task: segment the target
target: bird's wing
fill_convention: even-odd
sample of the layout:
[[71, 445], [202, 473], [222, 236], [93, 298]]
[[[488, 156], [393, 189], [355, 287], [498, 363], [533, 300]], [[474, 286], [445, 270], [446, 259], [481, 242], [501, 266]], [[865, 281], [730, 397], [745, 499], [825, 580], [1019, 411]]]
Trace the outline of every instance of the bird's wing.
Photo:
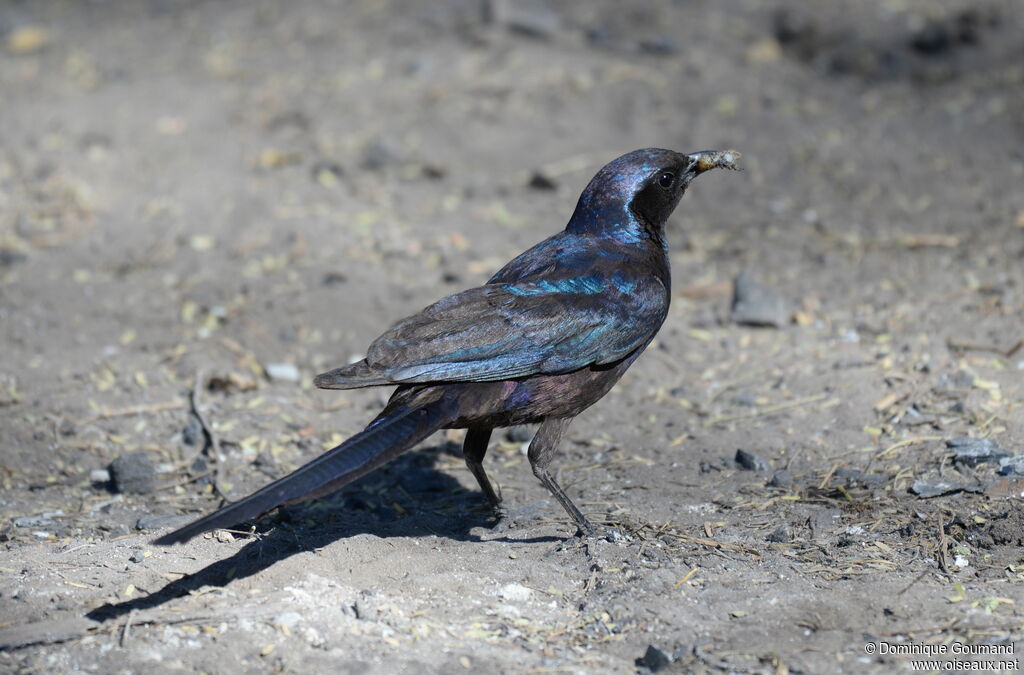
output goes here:
[[647, 342], [664, 320], [668, 294], [659, 279], [652, 276], [639, 283], [626, 284], [588, 277], [549, 281], [490, 284], [455, 294], [398, 323], [370, 346], [365, 362], [371, 372], [391, 382], [489, 381], [521, 377], [540, 373], [555, 374], [617, 361]]

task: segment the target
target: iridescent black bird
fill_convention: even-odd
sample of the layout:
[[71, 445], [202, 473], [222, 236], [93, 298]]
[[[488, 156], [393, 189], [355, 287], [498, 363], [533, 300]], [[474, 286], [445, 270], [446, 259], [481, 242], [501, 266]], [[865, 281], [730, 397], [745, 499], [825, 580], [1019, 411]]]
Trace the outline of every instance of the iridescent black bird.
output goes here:
[[670, 299], [670, 273], [665, 223], [694, 177], [713, 168], [733, 168], [738, 153], [713, 151], [684, 154], [662, 149], [643, 149], [621, 156], [603, 167], [586, 187], [566, 228], [515, 258], [482, 286], [449, 296], [395, 325], [370, 346], [365, 360], [319, 375], [314, 383], [325, 390], [398, 385], [387, 406], [363, 431], [304, 466], [251, 495], [156, 540], [159, 545], [183, 542], [203, 532], [252, 519], [278, 506], [328, 495], [393, 459], [438, 429], [467, 428], [463, 456], [489, 502], [497, 509], [500, 501], [481, 466], [493, 428], [537, 422], [541, 424], [527, 452], [533, 473], [567, 511], [583, 535], [595, 530], [555, 480], [548, 469], [570, 420], [604, 396], [652, 340], [667, 316]]

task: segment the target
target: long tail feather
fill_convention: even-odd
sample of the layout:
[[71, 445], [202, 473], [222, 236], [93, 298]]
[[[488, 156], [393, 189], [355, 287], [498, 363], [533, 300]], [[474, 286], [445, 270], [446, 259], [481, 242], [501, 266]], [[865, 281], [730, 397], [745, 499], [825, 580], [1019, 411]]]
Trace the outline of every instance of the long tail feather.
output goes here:
[[445, 419], [437, 405], [396, 411], [389, 416], [379, 419], [363, 431], [293, 472], [246, 497], [179, 529], [154, 540], [153, 544], [166, 545], [184, 542], [206, 531], [237, 524], [254, 518], [276, 507], [329, 494], [354, 481], [395, 458], [444, 425]]

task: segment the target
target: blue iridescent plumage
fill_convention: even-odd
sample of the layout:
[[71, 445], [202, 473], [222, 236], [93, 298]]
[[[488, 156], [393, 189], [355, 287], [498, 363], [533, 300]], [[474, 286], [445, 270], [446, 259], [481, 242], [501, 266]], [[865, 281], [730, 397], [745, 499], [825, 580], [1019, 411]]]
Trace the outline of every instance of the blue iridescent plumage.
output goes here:
[[593, 529], [547, 470], [570, 419], [605, 395], [654, 337], [666, 317], [670, 299], [670, 273], [664, 224], [694, 177], [712, 168], [731, 167], [737, 153], [705, 152], [686, 155], [667, 150], [647, 149], [626, 154], [603, 167], [585, 188], [565, 229], [513, 259], [482, 286], [449, 296], [396, 324], [370, 345], [364, 360], [317, 376], [316, 385], [329, 390], [399, 384], [387, 406], [364, 431], [303, 467], [246, 498], [159, 539], [158, 543], [182, 542], [201, 532], [247, 520], [279, 505], [304, 500], [332, 492], [397, 456], [439, 428], [468, 428], [464, 449], [467, 464], [489, 501], [498, 509], [498, 498], [481, 466], [492, 428], [531, 422], [541, 425], [528, 451], [532, 470], [584, 533]]

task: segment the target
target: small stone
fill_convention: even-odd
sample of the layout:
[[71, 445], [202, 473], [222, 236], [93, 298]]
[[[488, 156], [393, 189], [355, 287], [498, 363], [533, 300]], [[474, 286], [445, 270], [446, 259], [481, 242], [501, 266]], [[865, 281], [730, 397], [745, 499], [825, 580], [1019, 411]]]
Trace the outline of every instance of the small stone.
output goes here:
[[126, 494], [150, 494], [156, 489], [156, 471], [147, 454], [141, 451], [122, 455], [118, 457], [110, 464], [109, 469], [113, 488], [115, 492]]
[[779, 543], [787, 543], [793, 540], [793, 536], [788, 527], [782, 525], [777, 528], [765, 538], [768, 542]]
[[298, 382], [300, 378], [299, 370], [295, 365], [287, 363], [269, 363], [264, 366], [267, 375], [270, 379], [275, 380], [293, 382]]
[[660, 648], [653, 645], [648, 645], [646, 652], [642, 657], [636, 660], [636, 666], [645, 667], [652, 672], [657, 672], [669, 666], [673, 661], [672, 655]]
[[737, 276], [734, 283], [734, 292], [731, 312], [733, 321], [741, 325], [760, 327], [772, 327], [781, 328], [788, 323], [789, 311], [786, 301], [773, 289], [760, 285], [748, 272], [744, 271]]
[[281, 627], [291, 629], [295, 628], [297, 625], [303, 621], [303, 615], [294, 611], [285, 611], [275, 616], [272, 620], [272, 624], [276, 627]]
[[135, 563], [141, 563], [146, 557], [145, 553], [142, 549], [134, 550], [129, 558], [129, 561]]
[[755, 407], [757, 404], [757, 400], [756, 396], [748, 392], [742, 392], [733, 397], [732, 402], [737, 405], [747, 407]]
[[90, 481], [94, 484], [101, 485], [105, 485], [109, 483], [111, 479], [111, 475], [109, 471], [105, 469], [98, 469], [90, 471]]
[[928, 498], [951, 494], [959, 492], [983, 492], [983, 487], [976, 481], [971, 483], [959, 481], [955, 482], [939, 480], [931, 480], [919, 479], [913, 483], [910, 489], [911, 492], [922, 498]]
[[322, 282], [324, 286], [331, 287], [336, 287], [345, 284], [348, 280], [347, 276], [339, 272], [329, 272], [324, 275]]
[[789, 489], [793, 487], [793, 479], [791, 473], [785, 469], [779, 469], [774, 472], [767, 484], [770, 487]]
[[182, 431], [182, 440], [185, 445], [190, 446], [195, 446], [202, 434], [202, 425], [199, 419], [194, 414], [189, 416], [189, 421]]
[[516, 425], [508, 428], [505, 433], [506, 440], [513, 443], [525, 443], [531, 441], [533, 437], [533, 431], [530, 427], [523, 425]]
[[769, 462], [761, 457], [755, 454], [742, 449], [738, 449], [735, 456], [735, 461], [740, 468], [745, 470], [760, 471], [767, 471], [771, 470], [771, 466]]
[[1004, 458], [1009, 457], [1009, 453], [1001, 449], [991, 438], [981, 438], [959, 437], [946, 440], [947, 447], [954, 452], [954, 461], [971, 466], [975, 466], [983, 462], [994, 463], [999, 462]]
[[1012, 457], [1005, 457], [1000, 460], [1000, 474], [1005, 475], [1019, 475], [1024, 476], [1024, 454], [1020, 454]]
[[532, 189], [544, 191], [552, 191], [557, 189], [557, 183], [551, 178], [539, 171], [535, 171], [531, 177], [527, 184]]
[[214, 536], [216, 540], [220, 543], [225, 543], [225, 544], [234, 542], [235, 538], [233, 534], [226, 530], [220, 529], [215, 531]]
[[43, 527], [52, 525], [54, 522], [51, 518], [44, 516], [25, 516], [16, 518], [13, 521], [13, 525], [18, 528]]
[[520, 584], [510, 583], [502, 587], [498, 592], [499, 597], [509, 601], [518, 602], [523, 602], [529, 600], [534, 592], [530, 589]]

